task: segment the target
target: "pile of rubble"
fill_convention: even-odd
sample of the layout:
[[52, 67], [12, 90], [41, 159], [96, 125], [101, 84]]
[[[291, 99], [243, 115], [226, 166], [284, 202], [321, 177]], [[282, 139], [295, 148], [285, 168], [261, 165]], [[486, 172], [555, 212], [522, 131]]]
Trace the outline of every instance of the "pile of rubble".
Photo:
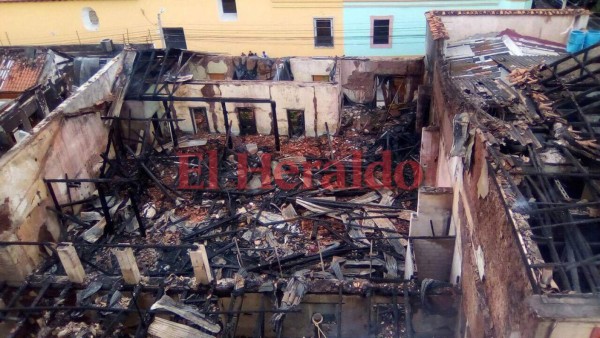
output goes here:
[[[543, 122], [552, 124], [553, 135], [557, 143], [585, 156], [592, 159], [596, 159], [600, 158], [600, 146], [593, 134], [588, 137], [582, 136], [583, 132], [574, 128], [571, 122], [566, 118], [557, 113], [553, 105], [557, 103], [551, 99], [544, 93], [545, 87], [540, 83], [547, 75], [543, 74], [550, 72], [545, 64], [541, 64], [528, 68], [518, 68], [514, 70], [509, 74], [508, 78], [512, 85], [528, 95], [537, 107], [537, 110], [543, 118]], [[559, 86], [566, 87], [567, 85], [562, 79]]]
[[[177, 153], [167, 146], [140, 147], [131, 144], [107, 162], [100, 189], [75, 213], [75, 209], [58, 211], [67, 227], [66, 239], [75, 245], [86, 270], [85, 289], [79, 291], [74, 307], [112, 307], [109, 318], [133, 311], [139, 302], [139, 292], [119, 290], [115, 278], [120, 275], [115, 249], [126, 248], [134, 254], [141, 277], [138, 287], [171, 290], [205, 290], [189, 298], [163, 296], [154, 302], [148, 315], [167, 311], [183, 316], [185, 325], [158, 316], [146, 315], [149, 321], [148, 333], [159, 336], [171, 331], [188, 335], [197, 331], [204, 337], [231, 334], [234, 316], [219, 317], [220, 311], [234, 311], [220, 306], [215, 293], [234, 299], [247, 292], [271, 293], [278, 301], [274, 302], [271, 320], [275, 330], [281, 330], [286, 313], [294, 311], [308, 292], [380, 292], [394, 294], [403, 292], [404, 265], [410, 215], [416, 208], [416, 191], [383, 184], [387, 176], [385, 166], [418, 159], [419, 139], [407, 125], [384, 121], [377, 127], [383, 132], [377, 137], [368, 137], [355, 131], [338, 136], [284, 140], [280, 152], [275, 152], [272, 136], [235, 137], [229, 149], [222, 135], [210, 135], [205, 141], [183, 139]], [[96, 327], [80, 327], [67, 321], [76, 318], [72, 316], [49, 319], [45, 325], [57, 335], [96, 336], [101, 332]], [[209, 269], [206, 281], [197, 280], [194, 265], [187, 252], [203, 248]], [[45, 278], [65, 274], [58, 260], [51, 260], [38, 272]], [[400, 176], [410, 184], [419, 179], [418, 173], [405, 169]], [[198, 301], [206, 304], [202, 312], [185, 304]], [[271, 170], [280, 164], [287, 170], [279, 177]], [[127, 324], [115, 320], [113, 330], [126, 330]], [[217, 181], [213, 183], [210, 168], [216, 168]], [[371, 170], [372, 178], [355, 176]], [[251, 172], [240, 172], [240, 165]], [[367, 178], [376, 186], [366, 185]], [[289, 170], [295, 164], [300, 170]]]
[[555, 118], [559, 116], [553, 111], [552, 104], [553, 102], [541, 91], [541, 87], [538, 83], [541, 78], [540, 69], [544, 66], [540, 65], [529, 68], [519, 68], [515, 69], [508, 75], [508, 79], [512, 85], [518, 88], [522, 88], [531, 87], [530, 95], [534, 102], [536, 103], [540, 113], [547, 118]]

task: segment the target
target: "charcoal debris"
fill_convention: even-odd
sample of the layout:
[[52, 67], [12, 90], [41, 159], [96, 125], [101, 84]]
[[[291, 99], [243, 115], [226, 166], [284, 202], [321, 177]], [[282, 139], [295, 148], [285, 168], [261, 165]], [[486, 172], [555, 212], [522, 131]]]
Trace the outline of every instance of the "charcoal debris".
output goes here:
[[204, 315], [200, 313], [194, 308], [191, 306], [185, 305], [177, 302], [167, 295], [163, 295], [159, 300], [152, 305], [150, 309], [154, 311], [159, 310], [164, 310], [173, 313], [206, 330], [212, 333], [218, 333], [222, 330], [220, 326], [206, 319]]
[[[233, 148], [229, 149], [223, 135], [210, 134], [200, 140], [182, 139], [179, 148], [171, 144], [127, 150], [109, 162], [101, 186], [90, 200], [81, 204], [81, 211], [70, 219], [65, 237], [75, 245], [88, 282], [84, 289], [78, 291], [76, 303], [70, 303], [69, 288], [56, 304], [80, 307], [64, 318], [49, 318], [64, 324], [64, 320], [88, 320], [88, 309], [97, 310], [105, 324], [114, 321], [114, 333], [127, 331], [123, 319], [135, 313], [145, 321], [149, 335], [213, 337], [218, 335], [231, 336], [241, 312], [241, 300], [261, 293], [266, 301], [252, 315], [259, 314], [274, 331], [282, 330], [287, 314], [302, 310], [302, 301], [311, 292], [365, 294], [368, 290], [389, 295], [401, 289], [401, 280], [386, 284], [377, 281], [404, 275], [403, 259], [407, 245], [409, 218], [398, 216], [416, 209], [417, 191], [366, 185], [362, 176], [360, 182], [354, 182], [352, 169], [357, 167], [361, 176], [369, 166], [374, 167], [375, 182], [381, 183], [384, 169], [376, 165], [384, 160], [386, 150], [394, 152], [390, 165], [394, 166], [409, 159], [418, 160], [419, 140], [409, 128], [397, 128], [398, 120], [389, 120], [381, 110], [376, 117], [357, 129], [346, 130], [344, 135], [287, 139], [276, 153], [272, 137], [256, 135], [239, 136], [233, 139]], [[81, 336], [103, 333], [97, 328], [72, 324], [54, 333], [64, 336]], [[125, 285], [121, 277], [122, 269], [137, 269], [141, 277], [138, 285]], [[116, 260], [113, 250], [122, 247], [131, 249], [134, 260]], [[181, 166], [180, 153], [203, 155], [189, 160], [186, 173]], [[201, 252], [200, 245], [205, 249], [206, 261], [190, 259], [190, 251]], [[208, 269], [212, 278], [206, 283], [197, 282], [202, 269]], [[45, 276], [64, 274], [59, 264], [54, 264], [54, 270], [46, 270]], [[149, 293], [159, 298], [138, 311], [148, 301]], [[238, 170], [244, 162], [248, 171], [244, 177]], [[219, 175], [214, 178], [208, 169], [216, 166]], [[202, 188], [182, 189], [182, 182]], [[285, 173], [278, 177], [277, 168], [285, 168]], [[360, 111], [366, 114], [371, 111], [363, 106]], [[218, 156], [209, 155], [215, 149]]]

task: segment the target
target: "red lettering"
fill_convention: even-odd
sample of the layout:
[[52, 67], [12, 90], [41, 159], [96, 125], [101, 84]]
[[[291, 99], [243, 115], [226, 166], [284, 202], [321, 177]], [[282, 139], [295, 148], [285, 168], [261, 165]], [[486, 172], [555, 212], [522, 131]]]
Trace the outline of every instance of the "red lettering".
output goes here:
[[[413, 160], [407, 160], [409, 161], [404, 161], [398, 164], [398, 165], [395, 169], [394, 180], [398, 188], [405, 190], [413, 190], [419, 187], [421, 183], [422, 179], [422, 173], [421, 169], [420, 164]], [[404, 171], [406, 166], [410, 166], [409, 167], [413, 174], [413, 181], [411, 185], [407, 186], [404, 176]]]
[[[199, 181], [199, 184], [191, 185], [190, 182], [190, 173], [195, 174], [200, 181], [202, 171], [200, 163], [201, 163], [203, 156], [201, 153], [193, 154], [183, 153], [178, 154], [179, 164], [179, 180], [178, 189], [204, 189], [204, 182]], [[194, 168], [190, 168], [190, 161], [193, 159], [198, 159], [198, 165]]]
[[324, 175], [321, 181], [321, 186], [325, 189], [331, 190], [343, 188], [346, 186], [345, 177], [345, 168], [339, 161], [335, 161], [335, 162], [327, 164], [323, 169], [324, 170], [331, 169], [329, 168], [336, 167], [332, 173], [328, 173]]
[[248, 155], [245, 153], [240, 153], [237, 158], [238, 162], [238, 189], [242, 190], [246, 188], [248, 180], [248, 173], [261, 173], [261, 189], [269, 189], [272, 187], [271, 184], [272, 179], [271, 174], [271, 154], [261, 154], [261, 166], [257, 168], [250, 168], [248, 165]]
[[[297, 164], [291, 161], [283, 161], [279, 162], [275, 168], [274, 174], [276, 186], [285, 191], [293, 190], [298, 184], [296, 183], [288, 183], [283, 177], [283, 175], [295, 175], [299, 173], [299, 169]], [[284, 169], [284, 166], [288, 166], [290, 169]]]
[[352, 187], [355, 188], [362, 188], [362, 152], [358, 151], [353, 151], [352, 156]]
[[215, 190], [219, 189], [218, 174], [218, 154], [217, 150], [213, 149], [208, 151], [209, 157], [209, 169], [208, 188], [211, 189], [215, 189]]
[[312, 162], [305, 162], [302, 164], [303, 170], [303, 175], [302, 179], [303, 183], [303, 187], [306, 189], [312, 189], [313, 187], [313, 178], [312, 169], [320, 169], [321, 167], [321, 161], [316, 161]]
[[[379, 189], [384, 187], [388, 188], [392, 188], [392, 176], [391, 172], [392, 162], [392, 155], [390, 151], [382, 151], [382, 161], [374, 162], [368, 165], [365, 174], [365, 180], [368, 187], [372, 189]], [[375, 170], [379, 165], [382, 170], [382, 183], [377, 183], [375, 176]]]

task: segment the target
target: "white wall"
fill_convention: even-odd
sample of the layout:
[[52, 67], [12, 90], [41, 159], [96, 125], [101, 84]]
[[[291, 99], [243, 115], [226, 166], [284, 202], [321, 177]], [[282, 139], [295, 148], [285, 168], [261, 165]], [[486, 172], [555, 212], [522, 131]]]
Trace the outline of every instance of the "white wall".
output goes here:
[[588, 16], [558, 15], [533, 15], [456, 15], [440, 16], [450, 37], [449, 42], [459, 41], [478, 34], [483, 34], [500, 32], [508, 28], [515, 30], [519, 34], [543, 39], [559, 43], [565, 44], [567, 40], [571, 28], [582, 28], [587, 26], [587, 20]]
[[[106, 147], [108, 133], [104, 123], [98, 114], [73, 115], [83, 109], [87, 109], [98, 103], [115, 99], [112, 94], [117, 77], [127, 65], [124, 60], [130, 60], [126, 55], [122, 54], [110, 62], [76, 92], [33, 129], [32, 135], [28, 136], [4, 155], [0, 160], [0, 202], [0, 239], [14, 241], [47, 241], [58, 240], [61, 229], [55, 215], [45, 208], [54, 206], [44, 182], [44, 178], [64, 178], [66, 173], [70, 178], [83, 178], [96, 177], [101, 159], [100, 154]], [[38, 246], [0, 248], [0, 280], [15, 282], [23, 279], [41, 259]], [[82, 184], [81, 188], [71, 189], [72, 199], [77, 200], [87, 197], [95, 188], [90, 184]], [[60, 203], [68, 201], [65, 184], [55, 184], [54, 190]]]
[[[305, 136], [313, 137], [326, 134], [326, 122], [331, 133], [335, 134], [338, 130], [341, 111], [341, 97], [339, 86], [331, 83], [309, 83], [258, 81], [228, 81], [224, 82], [199, 82], [184, 84], [178, 90], [175, 96], [184, 97], [214, 97], [263, 99], [276, 101], [277, 123], [280, 135], [288, 135], [287, 110], [304, 110], [305, 130]], [[221, 103], [215, 103], [184, 101], [176, 101], [174, 105], [177, 117], [185, 120], [179, 122], [179, 128], [185, 132], [193, 132], [193, 123], [189, 111], [193, 107], [205, 107], [207, 111], [210, 133], [225, 133], [225, 127]], [[246, 107], [254, 109], [258, 133], [264, 135], [272, 134], [272, 115], [270, 103], [225, 103], [231, 125], [232, 135], [239, 135], [240, 128], [236, 108]], [[133, 110], [140, 110], [142, 106], [139, 102], [127, 102], [127, 106], [131, 109], [134, 116], [139, 116]], [[164, 110], [159, 106], [160, 111]], [[144, 110], [149, 107], [144, 106]]]
[[334, 68], [335, 64], [335, 60], [331, 59], [303, 58], [290, 58], [290, 64], [291, 70], [294, 77], [294, 81], [305, 82], [313, 82], [312, 75], [329, 75]]

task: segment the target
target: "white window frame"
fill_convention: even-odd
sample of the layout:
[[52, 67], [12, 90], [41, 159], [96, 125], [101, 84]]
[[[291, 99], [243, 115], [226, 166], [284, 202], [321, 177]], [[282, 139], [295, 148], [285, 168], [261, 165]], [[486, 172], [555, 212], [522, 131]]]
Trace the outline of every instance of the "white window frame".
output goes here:
[[317, 37], [317, 20], [329, 20], [330, 22], [331, 35], [332, 41], [332, 45], [330, 46], [316, 46], [316, 40], [314, 45], [313, 43], [314, 48], [334, 48], [335, 46], [334, 22], [334, 17], [314, 17], [313, 20], [313, 37], [315, 41]]
[[239, 11], [237, 7], [238, 5], [238, 0], [234, 0], [236, 1], [236, 13], [224, 13], [223, 4], [223, 0], [215, 0], [217, 1], [217, 5], [219, 12], [220, 20], [223, 21], [237, 21], [238, 17], [238, 13]]
[[[393, 42], [393, 24], [394, 16], [371, 16], [370, 19], [371, 32], [370, 41], [370, 48], [392, 48]], [[374, 44], [375, 27], [374, 26], [375, 20], [389, 20], [388, 33], [388, 44]]]

